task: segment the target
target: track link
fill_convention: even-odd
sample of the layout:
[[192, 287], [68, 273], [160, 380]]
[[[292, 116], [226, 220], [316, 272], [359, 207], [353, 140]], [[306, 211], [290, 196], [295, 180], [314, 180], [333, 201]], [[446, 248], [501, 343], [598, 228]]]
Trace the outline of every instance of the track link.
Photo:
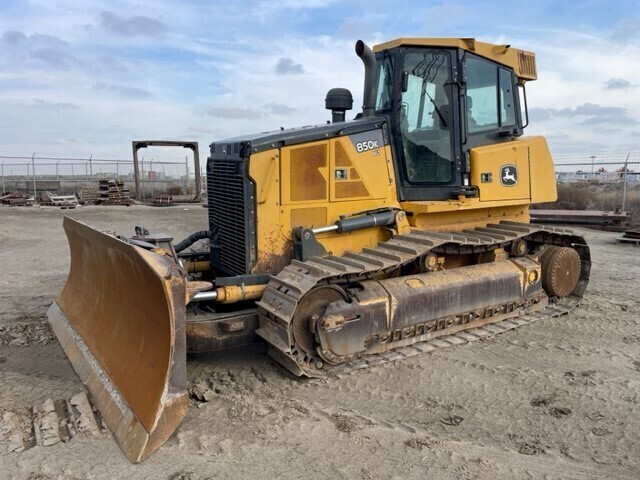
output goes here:
[[96, 435], [107, 432], [101, 416], [83, 391], [69, 398], [61, 399], [47, 399], [42, 403], [29, 408], [16, 409], [3, 412], [0, 421], [0, 452], [20, 452], [38, 446], [50, 446], [68, 442], [78, 434], [87, 434]]
[[[367, 248], [358, 253], [346, 253], [342, 256], [316, 257], [304, 262], [295, 260], [271, 279], [261, 300], [257, 302], [260, 319], [260, 328], [256, 332], [270, 344], [270, 354], [294, 374], [317, 377], [342, 374], [348, 371], [382, 363], [455, 344], [466, 343], [475, 336], [509, 330], [542, 318], [554, 317], [567, 313], [578, 305], [588, 282], [591, 263], [589, 249], [583, 238], [564, 228], [503, 221], [498, 223], [459, 232], [437, 232], [413, 230], [408, 234], [397, 235], [373, 248]], [[367, 356], [334, 366], [324, 364], [318, 357], [301, 351], [295, 344], [292, 333], [292, 321], [299, 303], [306, 294], [316, 287], [331, 284], [347, 284], [386, 275], [423, 257], [432, 252], [443, 254], [471, 254], [489, 252], [498, 248], [507, 248], [519, 239], [525, 239], [529, 245], [557, 245], [575, 248], [580, 256], [581, 264], [580, 278], [576, 287], [569, 297], [562, 299], [550, 298], [550, 306], [533, 314], [510, 319], [423, 342], [397, 348], [377, 355]]]

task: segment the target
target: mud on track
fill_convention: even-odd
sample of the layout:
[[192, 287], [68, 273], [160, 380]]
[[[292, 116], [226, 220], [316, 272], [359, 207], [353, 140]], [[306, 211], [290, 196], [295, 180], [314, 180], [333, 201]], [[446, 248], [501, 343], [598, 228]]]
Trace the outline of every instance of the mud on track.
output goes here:
[[[425, 478], [480, 479], [543, 478], [640, 478], [640, 295], [640, 247], [615, 244], [615, 233], [578, 230], [591, 245], [593, 264], [590, 284], [581, 307], [561, 318], [540, 321], [504, 334], [457, 347], [437, 351], [326, 381], [294, 379], [268, 358], [262, 345], [193, 359], [188, 364], [192, 409], [167, 445], [141, 465], [131, 466], [107, 434], [97, 428], [78, 429], [64, 441], [11, 452], [13, 444], [0, 425], [0, 478], [78, 479], [85, 478], [139, 478], [184, 479], [225, 478]], [[87, 207], [68, 212], [53, 208], [0, 208], [0, 417], [20, 413], [33, 420], [34, 405], [46, 424], [42, 406], [50, 399], [58, 406], [85, 391], [45, 322], [46, 309], [63, 286], [68, 269], [68, 250], [61, 223], [64, 213], [98, 227], [129, 234], [136, 224], [180, 238], [206, 227], [206, 211], [199, 206], [156, 209], [149, 207]]]

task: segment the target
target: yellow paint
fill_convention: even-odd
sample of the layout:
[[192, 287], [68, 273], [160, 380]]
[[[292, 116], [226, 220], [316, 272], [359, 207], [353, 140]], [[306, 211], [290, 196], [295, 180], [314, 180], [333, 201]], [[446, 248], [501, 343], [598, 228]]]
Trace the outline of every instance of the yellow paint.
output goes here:
[[[391, 152], [388, 146], [358, 154], [348, 136], [252, 154], [250, 161], [250, 177], [255, 180], [258, 194], [257, 211], [257, 231], [258, 259], [251, 273], [277, 272], [290, 262], [292, 255], [292, 232], [295, 227], [317, 227], [335, 223], [342, 216], [385, 207], [399, 207], [396, 197], [395, 183], [391, 162]], [[347, 251], [361, 251], [391, 237], [389, 232], [378, 227], [340, 235], [332, 234], [321, 234], [318, 239], [329, 252], [335, 255], [341, 255]], [[345, 197], [336, 194], [336, 184], [361, 183], [361, 188], [353, 190], [357, 195]], [[301, 169], [291, 163], [304, 157], [306, 152], [316, 155], [313, 160], [315, 170], [307, 168]], [[335, 169], [348, 169], [347, 177], [336, 179]], [[326, 162], [322, 162], [317, 155], [325, 146]], [[336, 152], [339, 148], [340, 158], [336, 166]], [[367, 195], [361, 195], [362, 189], [366, 189]], [[295, 175], [296, 171], [305, 175]]]
[[273, 149], [251, 155], [249, 167], [250, 177], [255, 180], [259, 199], [256, 208], [257, 223], [256, 228], [258, 258], [253, 273], [272, 272], [278, 271], [278, 267], [282, 268], [289, 263], [284, 253], [286, 244], [291, 238], [281, 233], [280, 222], [280, 186], [281, 182], [280, 175], [280, 149]]
[[[341, 202], [359, 199], [379, 199], [383, 200], [395, 197], [395, 193], [390, 190], [391, 184], [386, 166], [386, 153], [384, 148], [358, 153], [348, 136], [330, 140], [330, 202]], [[340, 194], [339, 187], [350, 186], [354, 192], [353, 196], [347, 196]], [[336, 171], [347, 170], [347, 179], [336, 178]]]
[[472, 38], [399, 38], [373, 47], [373, 52], [379, 52], [384, 50], [402, 46], [442, 47], [447, 48], [459, 48], [471, 52], [495, 62], [509, 67], [513, 69], [521, 83], [531, 80], [536, 80], [537, 76], [535, 60], [535, 53], [511, 47], [508, 45], [498, 45], [477, 41]]
[[[406, 218], [398, 223], [398, 232], [403, 233], [414, 227], [437, 231], [459, 231], [498, 222], [502, 220], [529, 222], [529, 205], [533, 202], [554, 200], [556, 195], [553, 163], [544, 137], [527, 137], [495, 145], [478, 147], [471, 150], [471, 182], [479, 187], [480, 195], [475, 198], [462, 197], [445, 201], [420, 201], [398, 202], [390, 148], [387, 146], [376, 151], [358, 153], [347, 136], [302, 145], [270, 150], [252, 155], [250, 162], [250, 176], [256, 182], [257, 202], [257, 227], [258, 261], [252, 273], [277, 272], [289, 263], [293, 254], [293, 229], [297, 227], [316, 227], [333, 224], [342, 216], [385, 207], [401, 208], [407, 212]], [[387, 229], [371, 228], [347, 234], [326, 233], [318, 236], [318, 240], [330, 254], [341, 255], [348, 251], [357, 252], [390, 238], [391, 233]], [[511, 187], [500, 185], [500, 167], [506, 164], [516, 165], [518, 169], [518, 185]], [[312, 147], [314, 170], [292, 168], [292, 155], [300, 159], [306, 147]], [[352, 190], [356, 195], [344, 199], [336, 194], [336, 183], [360, 182], [368, 195], [361, 195], [361, 188]], [[314, 183], [313, 195], [322, 198], [310, 200], [305, 181]], [[482, 184], [480, 173], [491, 173], [492, 182]], [[336, 169], [347, 170], [346, 176], [336, 177]], [[307, 177], [293, 176], [291, 171], [303, 171]], [[326, 162], [316, 155], [321, 151], [326, 152]]]
[[[471, 149], [471, 184], [479, 186], [480, 202], [492, 201], [528, 199], [532, 203], [553, 201], [557, 198], [555, 175], [553, 161], [544, 137], [522, 137], [517, 140], [505, 143], [485, 146]], [[501, 183], [501, 167], [506, 165], [516, 165], [518, 170], [518, 183], [514, 186], [506, 186]], [[482, 182], [482, 175], [491, 174], [491, 182]]]
[[[471, 170], [471, 183], [479, 188], [480, 201], [520, 200], [524, 199], [529, 200], [530, 196], [529, 179], [529, 153], [527, 141], [516, 140], [510, 142], [473, 148], [470, 152]], [[517, 168], [517, 183], [511, 187], [503, 185], [501, 177], [501, 167], [507, 167], [512, 175], [516, 175], [515, 171]], [[482, 182], [482, 175], [490, 176], [490, 182]]]
[[[506, 202], [501, 206], [497, 206], [499, 202], [492, 202], [494, 206], [488, 207], [478, 202], [469, 205], [461, 204], [455, 205], [455, 202], [451, 202], [446, 209], [438, 209], [434, 202], [403, 202], [401, 206], [407, 210], [409, 221], [413, 227], [435, 231], [460, 231], [466, 229], [485, 226], [490, 223], [496, 223], [502, 220], [524, 222], [529, 222], [529, 202], [518, 205], [510, 205]], [[450, 206], [456, 206], [455, 210], [449, 210]], [[441, 202], [445, 204], [450, 202]]]
[[529, 144], [530, 167], [531, 199], [531, 203], [552, 202], [557, 200], [557, 186], [553, 159], [551, 155], [545, 138], [541, 136], [536, 137], [525, 137]]

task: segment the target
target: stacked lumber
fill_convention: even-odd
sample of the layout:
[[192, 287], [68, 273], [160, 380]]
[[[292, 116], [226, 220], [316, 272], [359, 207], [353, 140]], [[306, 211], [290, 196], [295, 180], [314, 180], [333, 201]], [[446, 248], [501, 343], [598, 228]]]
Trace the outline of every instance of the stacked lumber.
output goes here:
[[99, 198], [98, 187], [82, 187], [80, 191], [80, 195], [79, 195], [81, 203], [86, 204], [95, 204]]
[[108, 205], [131, 205], [130, 190], [125, 187], [124, 183], [120, 180], [100, 180], [98, 190], [99, 197], [97, 203]]

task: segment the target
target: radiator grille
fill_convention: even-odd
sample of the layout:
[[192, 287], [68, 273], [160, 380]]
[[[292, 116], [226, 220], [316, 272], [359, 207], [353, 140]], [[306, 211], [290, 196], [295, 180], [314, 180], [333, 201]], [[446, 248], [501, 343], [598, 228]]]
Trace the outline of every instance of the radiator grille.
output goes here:
[[215, 225], [219, 230], [218, 242], [219, 248], [212, 248], [211, 255], [211, 260], [215, 268], [228, 276], [247, 274], [252, 260], [252, 254], [254, 246], [252, 225], [253, 221], [252, 215], [253, 209], [249, 195], [252, 185], [244, 172], [244, 161], [240, 159], [227, 160], [215, 159], [208, 159], [207, 178], [210, 229]]

